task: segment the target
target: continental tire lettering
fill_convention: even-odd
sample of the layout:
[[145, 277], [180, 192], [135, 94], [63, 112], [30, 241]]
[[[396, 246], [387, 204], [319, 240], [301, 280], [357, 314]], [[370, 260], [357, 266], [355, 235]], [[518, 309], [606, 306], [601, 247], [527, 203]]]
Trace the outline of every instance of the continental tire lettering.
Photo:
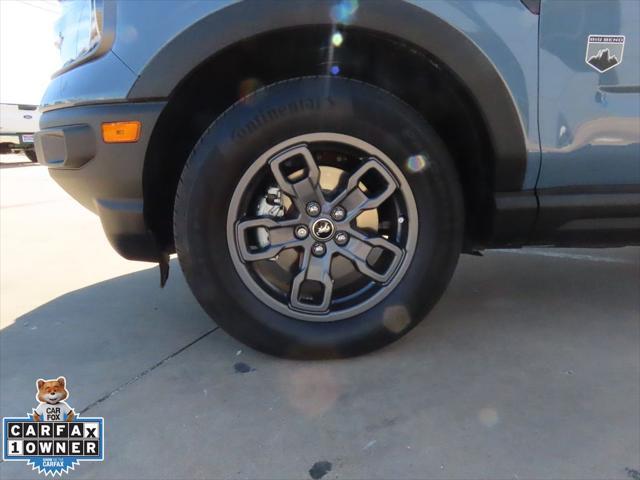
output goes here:
[[232, 140], [242, 139], [251, 134], [263, 126], [286, 116], [300, 112], [311, 111], [319, 111], [323, 106], [330, 108], [336, 106], [336, 102], [331, 96], [323, 98], [309, 98], [301, 99], [285, 105], [259, 112], [243, 126], [233, 130], [231, 136]]

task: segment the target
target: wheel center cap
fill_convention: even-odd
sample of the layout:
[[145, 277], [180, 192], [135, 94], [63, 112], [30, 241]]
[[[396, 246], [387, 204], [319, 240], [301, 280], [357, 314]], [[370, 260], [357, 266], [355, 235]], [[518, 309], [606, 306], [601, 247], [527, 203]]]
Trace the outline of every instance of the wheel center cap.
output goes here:
[[312, 225], [311, 230], [313, 236], [318, 240], [323, 241], [327, 241], [331, 239], [334, 235], [335, 231], [335, 227], [333, 223], [329, 220], [324, 218], [320, 218], [315, 221]]

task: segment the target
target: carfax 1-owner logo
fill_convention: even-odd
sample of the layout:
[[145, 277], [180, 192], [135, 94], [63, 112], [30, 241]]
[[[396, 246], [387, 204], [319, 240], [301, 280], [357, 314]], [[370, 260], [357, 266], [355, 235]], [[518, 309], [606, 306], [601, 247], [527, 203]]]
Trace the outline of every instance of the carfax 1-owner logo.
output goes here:
[[39, 404], [25, 417], [3, 418], [3, 461], [24, 461], [39, 473], [55, 476], [67, 473], [82, 461], [102, 461], [104, 457], [104, 418], [90, 418], [80, 417], [68, 403], [69, 393], [65, 376], [54, 379], [46, 380], [40, 379], [36, 380], [36, 398]]

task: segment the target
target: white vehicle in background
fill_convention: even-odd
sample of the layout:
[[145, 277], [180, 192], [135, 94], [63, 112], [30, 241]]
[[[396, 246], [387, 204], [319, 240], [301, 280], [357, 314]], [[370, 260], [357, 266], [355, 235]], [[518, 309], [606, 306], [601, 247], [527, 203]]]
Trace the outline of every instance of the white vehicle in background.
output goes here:
[[33, 140], [34, 134], [39, 128], [40, 113], [35, 105], [3, 103], [0, 106], [0, 154], [17, 153], [23, 153], [33, 162], [37, 162]]

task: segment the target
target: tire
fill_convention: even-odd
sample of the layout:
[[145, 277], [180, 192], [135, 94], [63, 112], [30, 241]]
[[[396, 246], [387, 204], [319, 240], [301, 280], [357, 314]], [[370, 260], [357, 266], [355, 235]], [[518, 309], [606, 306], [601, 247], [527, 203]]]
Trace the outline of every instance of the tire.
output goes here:
[[37, 160], [36, 152], [33, 150], [25, 150], [24, 153], [30, 161], [34, 163], [38, 163], [38, 158]]
[[[417, 112], [388, 92], [361, 82], [337, 77], [304, 77], [273, 84], [254, 92], [233, 105], [208, 128], [194, 148], [182, 172], [175, 199], [174, 216], [175, 244], [182, 270], [195, 297], [217, 324], [236, 339], [262, 352], [289, 358], [330, 358], [354, 356], [378, 349], [400, 338], [420, 322], [442, 295], [453, 273], [462, 247], [464, 216], [461, 190], [452, 159], [436, 133]], [[320, 290], [318, 306], [314, 303], [316, 294], [301, 295], [302, 285], [296, 291], [302, 311], [294, 307], [293, 295], [283, 300], [282, 293], [262, 278], [262, 268], [276, 268], [273, 261], [244, 262], [244, 257], [253, 254], [244, 231], [245, 220], [235, 218], [244, 200], [260, 181], [248, 176], [254, 171], [266, 176], [291, 148], [291, 141], [302, 149], [327, 148], [315, 157], [321, 170], [327, 167], [318, 162], [342, 147], [352, 156], [335, 155], [336, 161], [371, 163], [374, 180], [361, 176], [369, 183], [350, 190], [349, 199], [364, 190], [372, 205], [380, 188], [386, 198], [376, 211], [379, 226], [388, 215], [392, 240], [380, 240], [381, 227], [363, 240], [371, 254], [375, 250], [381, 258], [386, 255], [395, 270], [377, 283], [368, 276], [369, 256], [362, 262], [348, 262], [354, 282], [343, 289], [354, 294], [332, 298], [322, 314], [306, 311], [321, 307], [329, 283], [314, 285], [304, 266], [320, 261], [305, 249], [329, 226], [309, 224], [314, 239], [287, 239], [292, 242], [306, 242], [301, 250], [289, 250], [298, 256], [299, 273], [293, 272], [289, 285], [296, 284], [295, 275], [304, 276], [303, 284]], [[355, 250], [353, 236], [361, 233], [357, 226], [350, 231], [349, 255]], [[340, 236], [321, 244], [333, 252]], [[312, 166], [300, 169], [313, 186]], [[349, 150], [353, 145], [375, 155], [358, 157], [363, 152]], [[300, 219], [312, 214], [290, 207]], [[280, 193], [295, 183], [288, 176]], [[270, 158], [279, 145], [288, 145], [285, 150]], [[331, 258], [327, 270], [332, 276], [336, 270]], [[386, 189], [394, 180], [396, 186], [391, 195]], [[303, 153], [293, 161], [307, 161]], [[384, 248], [373, 248], [376, 238]], [[271, 259], [280, 262], [284, 252]], [[274, 236], [274, 230], [269, 230], [269, 243]], [[358, 177], [350, 171], [345, 178]], [[391, 248], [395, 240], [400, 246]], [[337, 295], [338, 286], [330, 295]]]

